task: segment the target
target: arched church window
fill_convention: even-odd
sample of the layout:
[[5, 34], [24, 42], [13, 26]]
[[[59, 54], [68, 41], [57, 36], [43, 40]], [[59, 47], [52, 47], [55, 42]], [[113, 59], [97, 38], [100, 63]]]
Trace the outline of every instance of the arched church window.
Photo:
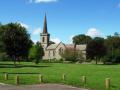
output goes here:
[[63, 54], [63, 49], [61, 47], [59, 50], [59, 54]]
[[55, 51], [53, 51], [53, 56], [55, 56]]
[[50, 52], [49, 50], [48, 55], [50, 58]]
[[46, 41], [45, 40], [44, 36], [42, 39], [42, 42]]

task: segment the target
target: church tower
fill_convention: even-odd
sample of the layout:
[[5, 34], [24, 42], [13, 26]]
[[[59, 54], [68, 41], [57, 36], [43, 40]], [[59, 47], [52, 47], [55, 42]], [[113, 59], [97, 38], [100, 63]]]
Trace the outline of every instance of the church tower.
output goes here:
[[41, 36], [41, 40], [40, 40], [42, 45], [45, 50], [49, 45], [50, 34], [48, 33], [47, 26], [47, 22], [46, 13], [45, 15], [44, 21], [43, 32], [39, 35]]

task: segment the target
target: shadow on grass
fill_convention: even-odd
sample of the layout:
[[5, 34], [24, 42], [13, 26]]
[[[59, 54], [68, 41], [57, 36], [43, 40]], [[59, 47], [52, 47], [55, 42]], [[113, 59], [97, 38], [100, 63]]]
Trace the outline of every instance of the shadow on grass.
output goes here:
[[115, 85], [111, 85], [111, 89], [118, 90], [120, 90], [120, 88], [117, 88], [119, 87]]
[[23, 73], [24, 72], [17, 72], [13, 73], [5, 72], [0, 72], [3, 74], [7, 73], [8, 74], [39, 74], [41, 73], [36, 73], [32, 72], [34, 73], [27, 72]]
[[36, 65], [27, 65], [17, 64], [16, 66], [13, 64], [0, 64], [0, 68], [22, 68], [29, 67], [34, 68], [38, 68], [51, 67], [50, 65], [40, 65], [42, 66]]
[[96, 65], [99, 66], [97, 65], [102, 66], [109, 66], [120, 65], [119, 63], [117, 64], [101, 64], [97, 63], [99, 64], [90, 64], [92, 65]]

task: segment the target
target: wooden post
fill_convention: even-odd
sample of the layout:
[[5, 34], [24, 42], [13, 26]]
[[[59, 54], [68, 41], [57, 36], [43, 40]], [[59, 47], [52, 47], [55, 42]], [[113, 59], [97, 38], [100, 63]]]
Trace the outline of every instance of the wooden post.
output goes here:
[[5, 73], [5, 80], [8, 80], [8, 73]]
[[106, 89], [110, 89], [110, 78], [106, 78], [105, 81], [105, 85]]
[[87, 81], [86, 80], [86, 76], [82, 76], [82, 82], [85, 88]]
[[20, 84], [19, 76], [17, 75], [16, 74], [15, 80], [15, 84], [18, 85]]
[[42, 83], [43, 81], [43, 77], [40, 73], [39, 78], [39, 83]]
[[66, 75], [64, 73], [62, 76], [62, 80], [65, 81], [66, 79]]

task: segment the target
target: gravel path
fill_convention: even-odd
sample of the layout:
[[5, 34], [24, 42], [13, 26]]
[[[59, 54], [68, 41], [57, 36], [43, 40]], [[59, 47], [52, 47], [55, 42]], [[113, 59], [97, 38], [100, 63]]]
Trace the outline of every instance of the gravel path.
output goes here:
[[0, 90], [89, 90], [87, 89], [82, 89], [70, 86], [65, 85], [51, 84], [42, 84], [40, 85], [36, 85], [22, 86], [18, 86], [4, 85], [0, 85]]

